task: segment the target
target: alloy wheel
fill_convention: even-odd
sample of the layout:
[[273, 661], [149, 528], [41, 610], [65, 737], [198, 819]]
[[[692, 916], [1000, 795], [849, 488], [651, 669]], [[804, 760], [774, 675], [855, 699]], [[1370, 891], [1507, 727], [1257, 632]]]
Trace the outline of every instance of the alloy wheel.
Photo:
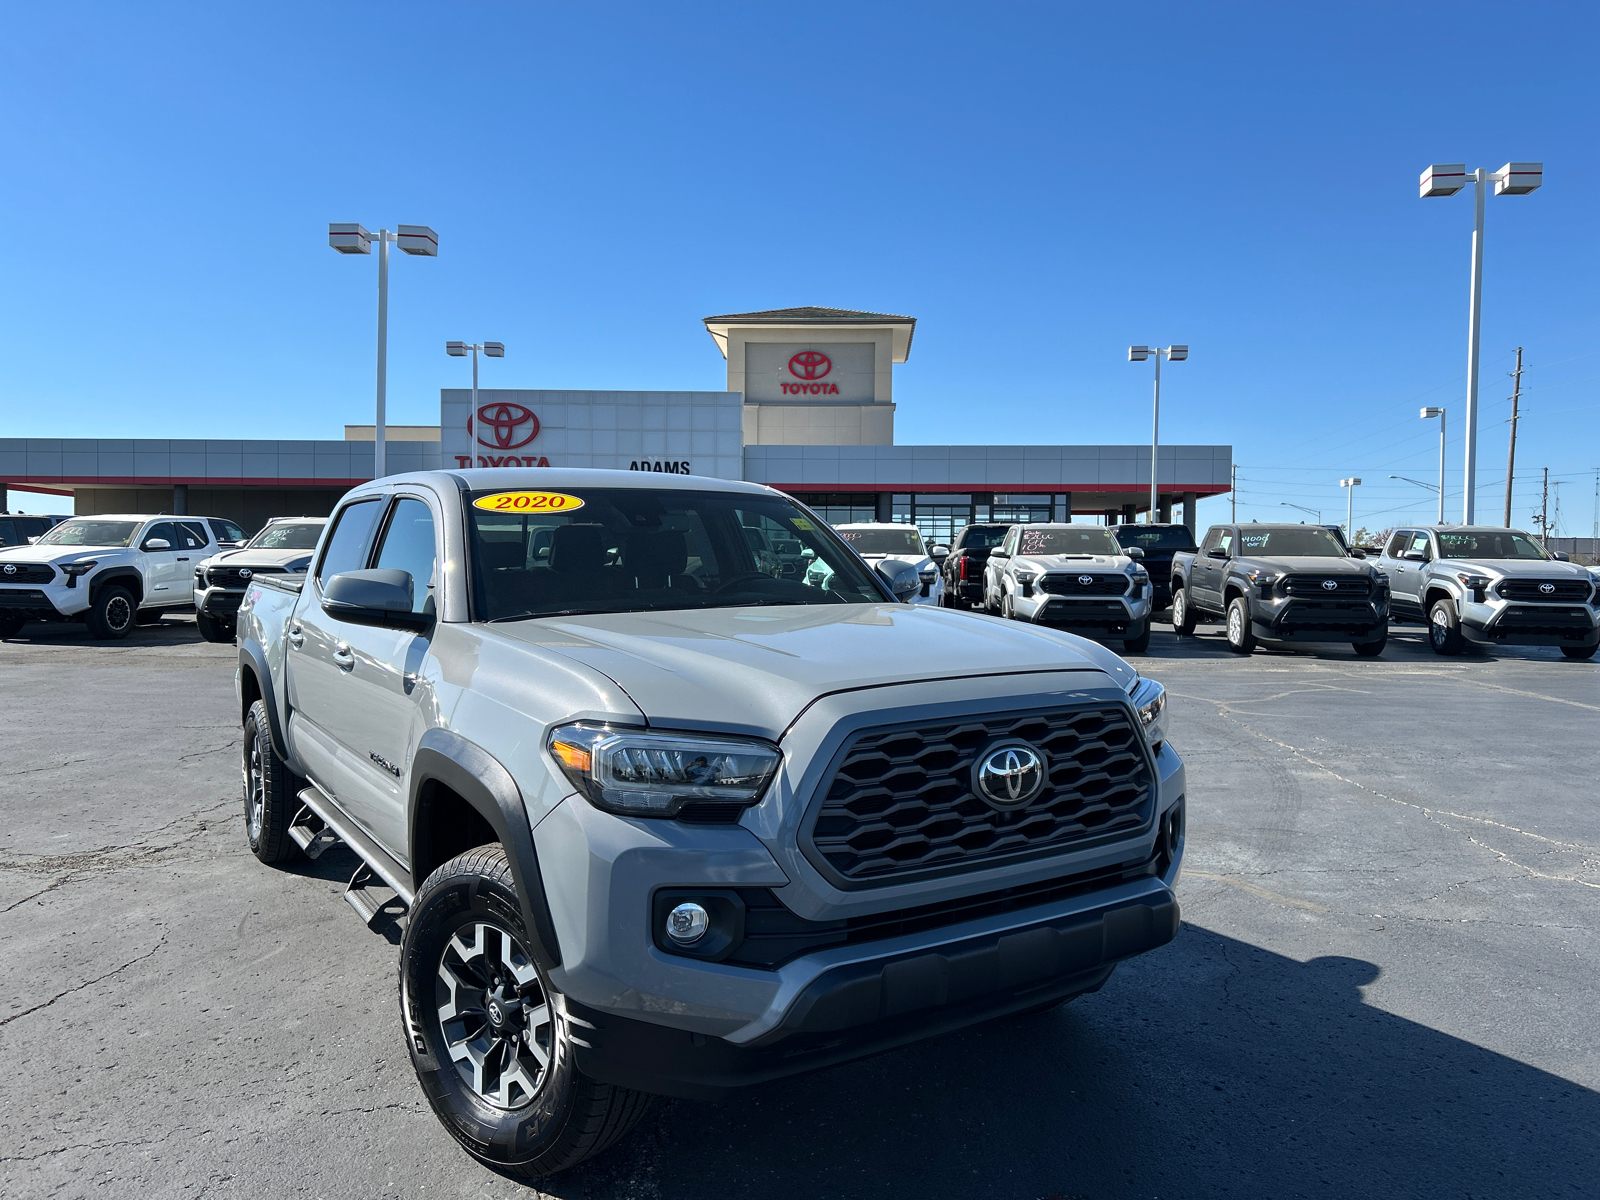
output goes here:
[[1228, 615], [1227, 636], [1229, 641], [1236, 646], [1242, 644], [1244, 631], [1242, 614], [1237, 606], [1231, 606]]
[[253, 737], [251, 741], [246, 769], [245, 786], [245, 800], [248, 838], [253, 847], [260, 841], [264, 819], [264, 771], [260, 737]]
[[1445, 644], [1449, 631], [1448, 617], [1443, 608], [1436, 606], [1431, 616], [1430, 629], [1430, 636], [1435, 648], [1441, 647]]
[[520, 1109], [533, 1101], [547, 1075], [554, 1050], [557, 1016], [539, 971], [517, 939], [499, 925], [482, 921], [461, 927], [445, 946], [437, 972], [436, 1005], [445, 1048], [464, 1082], [481, 1101], [503, 1110]]
[[133, 610], [131, 604], [125, 597], [118, 595], [112, 597], [106, 605], [105, 614], [105, 622], [107, 627], [115, 631], [121, 631], [128, 627], [133, 618]]

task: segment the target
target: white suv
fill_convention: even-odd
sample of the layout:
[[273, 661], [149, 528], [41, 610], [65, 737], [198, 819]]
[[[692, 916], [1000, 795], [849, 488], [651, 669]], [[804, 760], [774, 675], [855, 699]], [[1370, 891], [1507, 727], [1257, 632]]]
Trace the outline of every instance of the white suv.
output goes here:
[[84, 621], [95, 639], [121, 639], [137, 624], [154, 624], [167, 612], [185, 609], [191, 604], [192, 566], [227, 543], [219, 543], [216, 535], [235, 532], [238, 527], [215, 518], [163, 515], [98, 515], [69, 518], [38, 537], [32, 545], [0, 549], [0, 637], [14, 636], [28, 620]]
[[911, 603], [939, 607], [943, 605], [944, 585], [937, 566], [932, 559], [916, 526], [902, 523], [853, 523], [832, 526], [835, 532], [872, 567], [878, 568], [889, 559], [900, 560], [910, 564], [917, 574], [918, 588], [916, 592], [902, 598]]

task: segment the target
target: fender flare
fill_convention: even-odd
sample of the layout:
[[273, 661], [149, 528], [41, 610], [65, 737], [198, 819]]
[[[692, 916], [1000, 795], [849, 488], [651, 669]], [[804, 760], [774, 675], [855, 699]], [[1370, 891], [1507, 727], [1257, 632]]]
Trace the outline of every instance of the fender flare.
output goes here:
[[[241, 641], [239, 655], [241, 669], [253, 672], [267, 713], [270, 738], [275, 754], [284, 761], [291, 762], [280, 719], [273, 683], [264, 650], [256, 641]], [[246, 713], [240, 713], [241, 722]]]
[[426, 783], [438, 782], [462, 798], [490, 825], [507, 855], [520, 903], [524, 925], [533, 942], [532, 953], [546, 971], [561, 965], [559, 945], [520, 789], [507, 769], [485, 750], [451, 730], [433, 727], [424, 733], [412, 758], [407, 815], [411, 846], [417, 847], [418, 796]]
[[135, 585], [136, 603], [142, 604], [144, 597], [144, 581], [142, 575], [132, 566], [114, 566], [88, 580], [88, 595], [92, 604], [101, 587], [130, 581]]

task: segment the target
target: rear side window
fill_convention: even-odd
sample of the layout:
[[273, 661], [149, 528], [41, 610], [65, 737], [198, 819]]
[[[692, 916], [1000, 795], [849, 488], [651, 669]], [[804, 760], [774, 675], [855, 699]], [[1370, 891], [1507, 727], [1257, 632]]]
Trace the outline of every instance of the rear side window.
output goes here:
[[215, 539], [219, 542], [243, 542], [247, 541], [247, 536], [241, 528], [232, 522], [221, 519], [210, 519], [210, 525]]
[[14, 523], [10, 519], [0, 518], [0, 546], [13, 546], [19, 544], [19, 537]]
[[436, 555], [433, 517], [427, 504], [415, 498], [401, 498], [394, 508], [375, 563], [377, 568], [394, 568], [407, 571], [411, 575], [413, 584], [413, 612], [433, 612], [436, 581]]
[[174, 522], [180, 540], [175, 544], [175, 548], [184, 549], [197, 549], [205, 547], [208, 543], [209, 539], [203, 522], [196, 520]]
[[366, 566], [367, 552], [376, 522], [384, 506], [378, 497], [353, 503], [343, 509], [337, 517], [334, 530], [328, 539], [317, 574], [318, 581], [322, 582], [340, 573], [362, 569]]

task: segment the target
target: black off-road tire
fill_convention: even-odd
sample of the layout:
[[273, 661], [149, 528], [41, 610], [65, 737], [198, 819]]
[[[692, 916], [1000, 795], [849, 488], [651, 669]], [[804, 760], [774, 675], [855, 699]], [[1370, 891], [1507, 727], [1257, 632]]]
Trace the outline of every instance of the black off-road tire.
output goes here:
[[[439, 1120], [469, 1154], [496, 1170], [523, 1179], [536, 1179], [564, 1170], [606, 1149], [645, 1115], [652, 1096], [594, 1080], [577, 1070], [564, 1001], [532, 959], [505, 850], [493, 843], [466, 852], [439, 867], [425, 880], [411, 908], [400, 956], [401, 1001], [410, 1054], [421, 1086]], [[491, 999], [503, 1004], [510, 997], [519, 1015], [494, 1027], [487, 1016]], [[463, 1066], [451, 1055], [452, 1043], [462, 1055], [469, 1040], [481, 1048], [482, 1067]], [[482, 1004], [483, 1018], [446, 1015], [473, 1011]], [[531, 1096], [516, 1080], [533, 1082]], [[453, 989], [446, 976], [467, 986]], [[511, 1062], [515, 1072], [498, 1068]]]
[[1600, 648], [1600, 644], [1585, 647], [1575, 646], [1561, 646], [1563, 656], [1570, 660], [1585, 661], [1592, 659]]
[[0, 615], [0, 640], [8, 639], [17, 635], [26, 623], [27, 617], [16, 615]]
[[1134, 654], [1144, 654], [1148, 649], [1151, 633], [1148, 619], [1140, 626], [1138, 634], [1134, 634], [1131, 625], [1123, 640], [1123, 648], [1125, 653]]
[[1459, 655], [1465, 647], [1465, 639], [1460, 630], [1457, 612], [1453, 601], [1441, 598], [1430, 607], [1428, 624], [1430, 645], [1436, 653], [1445, 656]]
[[1197, 616], [1189, 600], [1186, 588], [1175, 588], [1173, 597], [1171, 617], [1175, 635], [1179, 637], [1193, 636], [1197, 623]]
[[235, 639], [235, 630], [232, 622], [227, 622], [200, 612], [196, 612], [196, 626], [204, 641], [216, 643], [232, 643]]
[[1383, 635], [1374, 641], [1352, 643], [1352, 648], [1355, 654], [1362, 657], [1375, 657], [1381, 654], [1386, 647], [1387, 637], [1387, 630]]
[[1252, 653], [1256, 647], [1256, 637], [1252, 626], [1248, 599], [1236, 595], [1228, 604], [1226, 618], [1226, 638], [1229, 648], [1237, 653], [1247, 655]]
[[271, 865], [292, 860], [301, 854], [300, 846], [289, 836], [289, 827], [299, 806], [298, 794], [306, 782], [291, 771], [286, 762], [278, 756], [272, 744], [265, 702], [258, 700], [251, 707], [243, 724], [242, 767], [245, 828], [249, 847], [259, 861]]
[[127, 637], [135, 625], [136, 605], [131, 594], [125, 588], [115, 585], [107, 585], [97, 591], [84, 617], [91, 636], [98, 640], [119, 640]]

